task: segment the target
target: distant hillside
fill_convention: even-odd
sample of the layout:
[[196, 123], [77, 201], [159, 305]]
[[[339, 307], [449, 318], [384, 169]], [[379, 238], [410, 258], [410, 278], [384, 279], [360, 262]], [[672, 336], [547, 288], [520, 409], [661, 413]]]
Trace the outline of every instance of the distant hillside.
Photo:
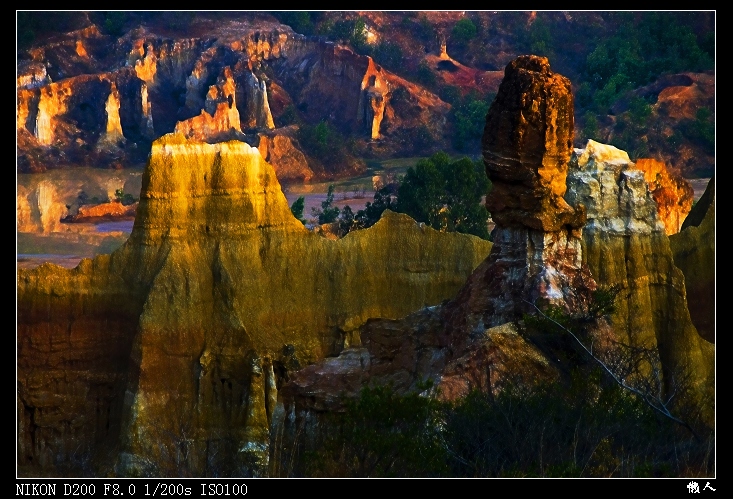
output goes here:
[[[530, 53], [549, 57], [553, 66], [571, 79], [575, 96], [576, 146], [582, 146], [590, 138], [617, 145], [635, 157], [652, 157], [663, 160], [687, 177], [708, 177], [714, 171], [715, 133], [715, 12], [491, 12], [377, 11], [321, 12], [18, 12], [18, 135], [19, 171], [36, 171], [86, 161], [105, 167], [144, 161], [153, 139], [173, 130], [177, 123], [206, 111], [207, 94], [225, 67], [232, 68], [240, 123], [232, 128], [254, 145], [265, 130], [246, 118], [262, 114], [266, 103], [275, 129], [294, 124], [299, 131], [287, 133], [309, 162], [296, 168], [322, 178], [346, 176], [364, 169], [359, 159], [428, 154], [440, 149], [478, 155], [485, 114], [503, 76], [504, 66], [518, 55]], [[120, 134], [125, 140], [100, 141], [109, 126], [106, 107], [113, 83], [120, 93]], [[82, 76], [96, 75], [108, 83], [85, 83], [89, 98], [47, 99], [58, 90], [49, 86], [67, 81], [62, 87], [75, 90]], [[152, 114], [146, 116], [140, 96], [145, 86]], [[265, 87], [266, 101], [252, 87], [254, 80]], [[56, 136], [42, 135], [52, 121]], [[210, 99], [208, 113], [213, 116], [217, 104]]]

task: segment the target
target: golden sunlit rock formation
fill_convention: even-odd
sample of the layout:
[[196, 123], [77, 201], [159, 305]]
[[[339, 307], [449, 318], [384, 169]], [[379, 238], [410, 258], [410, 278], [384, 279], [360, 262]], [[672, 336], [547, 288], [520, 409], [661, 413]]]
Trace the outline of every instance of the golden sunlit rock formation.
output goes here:
[[659, 217], [665, 227], [665, 234], [670, 235], [678, 233], [692, 206], [694, 191], [688, 182], [679, 176], [671, 174], [664, 162], [653, 159], [644, 158], [636, 160], [635, 167], [644, 172], [645, 179], [648, 185], [657, 207]]
[[[155, 142], [147, 168], [133, 232], [121, 250], [83, 262], [73, 271], [49, 265], [18, 273], [19, 464], [43, 474], [74, 465], [75, 456], [84, 456], [97, 466], [115, 460], [118, 474], [206, 475], [226, 465], [231, 474], [252, 474], [267, 458], [269, 423], [278, 391], [291, 372], [359, 341], [358, 328], [370, 317], [398, 318], [451, 297], [478, 263], [488, 254], [491, 243], [472, 236], [437, 232], [403, 215], [387, 212], [374, 227], [331, 242], [311, 232], [292, 216], [272, 167], [264, 161], [258, 150], [240, 142], [210, 144], [190, 141], [179, 135], [168, 135]], [[179, 446], [186, 445], [186, 460], [177, 460]]]
[[546, 58], [523, 56], [509, 64], [500, 91], [488, 113], [483, 142], [487, 172], [494, 186], [486, 199], [496, 223], [491, 253], [476, 269], [454, 299], [396, 320], [377, 319], [368, 321], [360, 328], [361, 343], [317, 364], [296, 372], [282, 389], [275, 425], [289, 447], [300, 428], [316, 432], [320, 413], [343, 409], [344, 396], [356, 396], [363, 386], [388, 385], [401, 393], [421, 389], [420, 381], [433, 380], [440, 398], [454, 401], [475, 389], [496, 394], [508, 386], [530, 389], [538, 383], [560, 379], [567, 367], [540, 347], [542, 333], [528, 342], [523, 314], [537, 314], [533, 306], [558, 305], [571, 314], [584, 314], [597, 285], [620, 288], [609, 326], [601, 323], [593, 333], [595, 354], [602, 358], [618, 347], [617, 342], [643, 349], [660, 358], [665, 397], [671, 396], [679, 386], [689, 381], [685, 396], [697, 404], [707, 424], [714, 426], [714, 346], [699, 336], [688, 311], [684, 275], [673, 261], [668, 238], [642, 171], [636, 169], [625, 151], [589, 140], [585, 149], [572, 149], [572, 96], [566, 79], [551, 72]]
[[[687, 370], [699, 401], [711, 397], [714, 389], [714, 346], [699, 336], [689, 314], [685, 275], [675, 264], [664, 224], [659, 217], [656, 204], [645, 179], [645, 172], [637, 169], [626, 153], [612, 146], [589, 141], [585, 149], [576, 149], [571, 159], [566, 198], [571, 205], [584, 205], [589, 219], [583, 229], [583, 255], [597, 283], [604, 286], [621, 286], [616, 301], [616, 310], [610, 321], [617, 339], [626, 344], [657, 349], [669, 379], [677, 368]], [[707, 420], [712, 423], [714, 417], [713, 408], [707, 401], [703, 406]]]

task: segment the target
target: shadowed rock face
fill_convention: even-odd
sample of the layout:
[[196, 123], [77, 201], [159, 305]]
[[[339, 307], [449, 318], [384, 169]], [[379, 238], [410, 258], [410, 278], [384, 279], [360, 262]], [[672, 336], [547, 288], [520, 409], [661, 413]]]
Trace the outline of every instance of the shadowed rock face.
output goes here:
[[240, 142], [207, 144], [171, 134], [155, 142], [145, 175], [133, 233], [120, 251], [83, 262], [73, 271], [50, 265], [18, 272], [18, 463], [30, 474], [106, 472], [115, 460], [117, 472], [175, 476], [218, 474], [252, 475], [266, 463], [270, 421], [279, 389], [293, 371], [343, 349], [358, 338], [357, 329], [370, 317], [398, 318], [453, 296], [473, 269], [488, 254], [491, 243], [472, 236], [434, 231], [403, 215], [387, 212], [374, 227], [332, 242], [308, 231], [291, 213], [272, 167], [263, 160], [258, 150]]
[[711, 343], [715, 343], [716, 302], [715, 283], [716, 271], [715, 248], [715, 178], [712, 177], [703, 195], [684, 221], [682, 231], [670, 237], [670, 244], [675, 264], [684, 274], [690, 316], [700, 336]]

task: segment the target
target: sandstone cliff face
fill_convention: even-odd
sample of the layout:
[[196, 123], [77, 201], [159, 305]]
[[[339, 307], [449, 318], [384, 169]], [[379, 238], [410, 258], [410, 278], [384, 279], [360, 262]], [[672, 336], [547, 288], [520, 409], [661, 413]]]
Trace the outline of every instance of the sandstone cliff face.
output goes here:
[[715, 181], [714, 176], [710, 181], [702, 197], [687, 217], [680, 232], [670, 237], [670, 245], [676, 265], [684, 275], [690, 317], [698, 332], [708, 342], [715, 343], [716, 306], [715, 280], [716, 274], [715, 245]]
[[[622, 288], [616, 301], [617, 310], [611, 321], [616, 335], [626, 344], [656, 348], [669, 376], [677, 366], [690, 370], [697, 397], [712, 394], [714, 374], [714, 347], [699, 336], [690, 318], [684, 276], [674, 262], [665, 228], [657, 213], [657, 206], [649, 190], [642, 171], [636, 169], [626, 153], [610, 146], [590, 141], [585, 149], [576, 149], [571, 160], [566, 199], [572, 206], [582, 204], [586, 207], [588, 220], [583, 230], [583, 254], [596, 281], [605, 286], [618, 285]], [[712, 407], [706, 406], [708, 420], [712, 420]]]
[[485, 162], [494, 186], [488, 196], [496, 226], [492, 250], [453, 300], [397, 320], [370, 320], [359, 329], [360, 343], [334, 357], [297, 372], [282, 389], [276, 426], [289, 446], [300, 427], [317, 431], [319, 413], [343, 408], [343, 395], [354, 396], [369, 383], [390, 384], [399, 391], [417, 390], [419, 380], [432, 379], [444, 399], [460, 397], [475, 389], [496, 393], [511, 384], [529, 387], [538, 382], [559, 379], [562, 367], [519, 332], [523, 312], [535, 313], [530, 303], [560, 305], [570, 312], [582, 311], [596, 285], [621, 287], [609, 330], [595, 330], [597, 353], [614, 348], [612, 340], [658, 352], [668, 390], [678, 368], [685, 369], [691, 380], [691, 390], [709, 424], [714, 424], [714, 408], [710, 402], [714, 387], [714, 346], [699, 337], [688, 312], [684, 277], [673, 261], [669, 241], [644, 175], [630, 160], [626, 152], [590, 140], [585, 149], [572, 150], [572, 116], [560, 112], [573, 104], [565, 78], [551, 73], [546, 59], [531, 56], [518, 58], [507, 66], [506, 77], [488, 115], [484, 134]]
[[236, 89], [231, 68], [225, 67], [218, 79], [216, 85], [212, 85], [206, 95], [206, 100], [200, 115], [177, 123], [174, 132], [196, 140], [204, 140], [208, 139], [214, 141], [220, 140], [232, 132], [241, 132], [240, 115], [237, 106], [235, 97]]
[[282, 183], [293, 182], [308, 182], [314, 177], [314, 173], [309, 166], [305, 155], [294, 145], [290, 135], [293, 133], [293, 129], [282, 128], [275, 132], [266, 132], [260, 134], [258, 149], [265, 160], [272, 165], [276, 172], [278, 178]]
[[[104, 166], [143, 162], [153, 139], [174, 131], [205, 140], [244, 139], [241, 133], [250, 134], [248, 143], [256, 144], [256, 133], [274, 129], [278, 124], [270, 105], [272, 87], [286, 101], [298, 106], [310, 123], [328, 121], [347, 133], [374, 140], [389, 137], [389, 151], [412, 151], [411, 130], [420, 123], [426, 123], [434, 137], [443, 137], [449, 106], [425, 90], [384, 70], [369, 57], [359, 55], [344, 47], [295, 34], [289, 27], [261, 19], [255, 21], [240, 17], [206, 25], [200, 37], [176, 38], [161, 36], [142, 26], [113, 41], [95, 29], [65, 34], [58, 42], [49, 43], [30, 51], [34, 62], [19, 65], [17, 114], [19, 171], [35, 171], [77, 163]], [[390, 104], [393, 92], [399, 88], [406, 96], [397, 107]], [[53, 80], [42, 68], [54, 63]], [[105, 88], [91, 87], [98, 80]], [[343, 173], [329, 170], [328, 175]]]
[[644, 172], [644, 176], [656, 204], [659, 217], [665, 227], [665, 234], [671, 235], [679, 232], [686, 217], [692, 207], [694, 191], [687, 181], [676, 175], [671, 174], [663, 162], [653, 159], [639, 159], [635, 164], [636, 168]]
[[81, 75], [35, 88], [18, 90], [19, 168], [23, 171], [34, 171], [66, 164], [92, 164], [96, 162], [106, 165], [133, 160], [139, 153], [133, 148], [125, 148], [124, 142], [128, 139], [133, 143], [143, 141], [150, 136], [152, 116], [150, 112], [145, 84], [128, 70], [123, 69], [116, 72], [96, 75]]
[[254, 474], [266, 459], [270, 423], [278, 390], [292, 371], [341, 350], [369, 317], [397, 318], [452, 296], [489, 250], [490, 243], [471, 236], [441, 233], [419, 225], [404, 215], [388, 213], [373, 227], [332, 242], [308, 231], [292, 216], [275, 174], [256, 149], [240, 142], [205, 144], [173, 134], [155, 142], [145, 175], [135, 226], [127, 244], [111, 255], [97, 258], [69, 271], [48, 265], [19, 273], [18, 289], [19, 381], [19, 462], [41, 474], [76, 465], [72, 447], [81, 445], [87, 455], [104, 462], [106, 450], [118, 457], [116, 472], [173, 475]]

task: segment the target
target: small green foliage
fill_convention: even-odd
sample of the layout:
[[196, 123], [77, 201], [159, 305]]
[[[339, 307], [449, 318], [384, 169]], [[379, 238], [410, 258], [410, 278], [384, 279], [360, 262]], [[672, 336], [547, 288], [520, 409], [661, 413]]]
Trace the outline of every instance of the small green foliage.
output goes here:
[[508, 384], [497, 394], [475, 391], [453, 402], [441, 402], [428, 395], [433, 389], [400, 393], [390, 386], [372, 386], [363, 388], [358, 397], [347, 402], [345, 412], [324, 417], [320, 438], [290, 468], [294, 476], [367, 477], [627, 477], [708, 475], [714, 468], [714, 435], [708, 431], [701, 440], [695, 440], [670, 421], [659, 417], [645, 404], [616, 385], [606, 381], [600, 369], [575, 369], [565, 383], [539, 384], [530, 390]]
[[303, 124], [299, 125], [298, 134], [297, 138], [299, 143], [307, 154], [314, 157], [328, 166], [333, 167], [340, 165], [345, 161], [349, 154], [352, 143], [340, 132], [332, 125], [323, 119], [318, 124], [314, 125]]
[[488, 192], [489, 182], [482, 160], [473, 161], [465, 157], [453, 162], [445, 152], [439, 152], [409, 168], [398, 190], [395, 210], [409, 215], [419, 222], [423, 222], [440, 231], [453, 231], [471, 234], [488, 239], [487, 221], [489, 214], [481, 203], [482, 197]]
[[278, 11], [273, 13], [273, 14], [279, 21], [292, 27], [295, 32], [301, 34], [310, 35], [315, 34], [315, 28], [314, 19], [318, 16], [315, 13], [307, 11]]
[[115, 189], [115, 201], [127, 206], [134, 204], [137, 200], [133, 195], [129, 193], [125, 193], [123, 188]]
[[389, 69], [394, 71], [398, 71], [402, 70], [401, 64], [402, 66], [403, 57], [402, 50], [398, 44], [384, 40], [379, 43], [376, 46], [371, 52], [372, 57], [379, 63]]
[[568, 313], [564, 308], [550, 305], [542, 311], [544, 315], [538, 314], [525, 314], [523, 318], [526, 324], [535, 330], [559, 334], [564, 333], [566, 329], [576, 331], [580, 334], [586, 329], [589, 324], [595, 324], [600, 319], [611, 316], [616, 311], [616, 299], [622, 289], [618, 284], [606, 287], [598, 287], [593, 293], [590, 301], [585, 307], [572, 314]]
[[396, 194], [399, 186], [399, 182], [390, 182], [376, 191], [373, 198], [373, 202], [366, 202], [365, 209], [360, 210], [356, 213], [352, 229], [361, 229], [370, 227], [375, 224], [379, 220], [386, 208], [396, 212]]
[[293, 215], [298, 220], [305, 225], [305, 220], [303, 214], [304, 214], [305, 200], [304, 196], [299, 196], [293, 203], [290, 208]]
[[584, 119], [585, 123], [582, 129], [583, 136], [586, 140], [590, 139], [598, 141], [600, 140], [599, 134], [600, 134], [598, 121], [596, 117], [592, 112], [588, 111], [585, 115]]
[[437, 230], [466, 233], [489, 239], [487, 224], [489, 214], [481, 202], [484, 195], [488, 192], [490, 184], [482, 160], [473, 161], [465, 157], [454, 161], [444, 152], [439, 152], [428, 158], [421, 160], [413, 167], [409, 167], [405, 176], [382, 187], [375, 193], [373, 202], [367, 203], [364, 210], [360, 210], [355, 214], [352, 229], [366, 228], [376, 223], [386, 209], [407, 214], [419, 222], [423, 222]]
[[529, 49], [530, 53], [542, 56], [549, 57], [553, 57], [554, 38], [548, 22], [539, 14], [530, 26], [528, 35]]
[[345, 414], [332, 422], [340, 429], [330, 433], [320, 449], [308, 455], [309, 474], [313, 476], [348, 477], [432, 477], [445, 475], [447, 470], [445, 452], [440, 443], [439, 436], [440, 430], [439, 419], [441, 402], [415, 393], [400, 395], [390, 386], [364, 387], [358, 398], [347, 402]]
[[333, 22], [322, 22], [319, 32], [341, 43], [349, 43], [358, 51], [362, 51], [366, 46], [367, 34], [365, 21], [361, 16], [354, 19], [340, 19]]
[[111, 35], [115, 36], [119, 36], [123, 33], [124, 25], [128, 17], [128, 13], [123, 11], [110, 11], [105, 13], [105, 17], [104, 26], [105, 30]]
[[416, 76], [417, 81], [423, 85], [429, 87], [433, 87], [436, 83], [436, 77], [427, 62], [423, 60], [419, 63]]
[[468, 94], [464, 98], [460, 98], [455, 101], [449, 117], [453, 125], [453, 145], [458, 151], [478, 149], [483, 135], [488, 109], [495, 96], [492, 92], [484, 98], [473, 92]]
[[328, 189], [326, 200], [322, 201], [320, 209], [314, 208], [312, 210], [313, 217], [317, 217], [319, 224], [333, 223], [338, 219], [340, 211], [337, 206], [333, 206], [334, 198], [334, 193], [335, 185], [331, 184]]
[[456, 42], [462, 44], [468, 43], [471, 40], [477, 36], [477, 28], [473, 21], [469, 18], [461, 18], [454, 26], [451, 32], [452, 39]]

